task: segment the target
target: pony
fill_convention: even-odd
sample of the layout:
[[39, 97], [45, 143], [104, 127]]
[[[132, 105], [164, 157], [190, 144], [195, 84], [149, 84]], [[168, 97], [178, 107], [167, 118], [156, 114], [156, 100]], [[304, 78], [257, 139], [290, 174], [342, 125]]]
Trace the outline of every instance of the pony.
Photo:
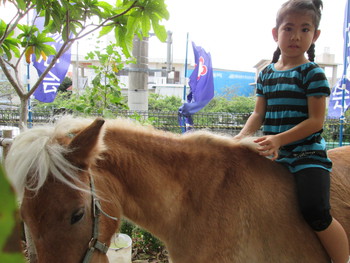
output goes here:
[[[209, 262], [214, 263], [278, 263], [329, 263], [329, 258], [314, 233], [304, 221], [297, 206], [293, 177], [284, 166], [259, 155], [247, 141], [238, 141], [227, 135], [216, 134], [206, 131], [195, 131], [181, 135], [163, 131], [120, 118], [114, 120], [74, 118], [68, 116], [49, 126], [36, 127], [22, 133], [15, 138], [5, 162], [5, 167], [20, 200], [20, 213], [30, 232], [36, 251], [36, 263], [77, 262], [109, 262], [105, 252], [111, 242], [111, 238], [121, 225], [121, 218], [126, 218], [147, 230], [164, 242], [173, 263]], [[350, 170], [349, 161], [350, 147], [340, 147], [329, 151], [329, 156], [334, 162], [332, 177], [331, 197], [332, 213], [350, 234]]]

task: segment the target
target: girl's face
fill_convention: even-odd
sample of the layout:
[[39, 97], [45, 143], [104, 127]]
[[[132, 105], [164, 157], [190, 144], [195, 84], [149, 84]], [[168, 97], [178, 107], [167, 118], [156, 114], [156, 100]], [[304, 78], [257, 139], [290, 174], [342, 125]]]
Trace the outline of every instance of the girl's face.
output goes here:
[[312, 20], [311, 15], [305, 14], [291, 13], [293, 14], [286, 15], [278, 29], [274, 28], [272, 31], [274, 39], [278, 44], [281, 51], [282, 57], [288, 58], [304, 58], [304, 54], [315, 41], [316, 41], [320, 34], [320, 30], [316, 30]]

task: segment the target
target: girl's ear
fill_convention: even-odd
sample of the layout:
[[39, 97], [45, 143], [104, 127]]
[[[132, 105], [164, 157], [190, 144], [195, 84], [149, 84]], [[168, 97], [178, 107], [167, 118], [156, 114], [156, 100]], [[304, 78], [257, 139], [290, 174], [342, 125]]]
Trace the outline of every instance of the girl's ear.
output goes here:
[[275, 26], [272, 30], [272, 34], [275, 41], [277, 42], [278, 40], [278, 30]]
[[321, 32], [320, 30], [316, 30], [313, 38], [313, 42], [314, 44], [319, 37]]

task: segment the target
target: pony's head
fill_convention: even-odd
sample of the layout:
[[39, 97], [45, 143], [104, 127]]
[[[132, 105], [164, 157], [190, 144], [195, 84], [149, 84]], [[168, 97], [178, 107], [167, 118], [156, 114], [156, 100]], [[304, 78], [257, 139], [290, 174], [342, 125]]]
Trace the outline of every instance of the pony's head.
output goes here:
[[[55, 126], [41, 127], [31, 129], [22, 133], [16, 137], [7, 156], [5, 166], [9, 178], [15, 188], [21, 203], [20, 211], [24, 222], [28, 226], [36, 251], [38, 263], [49, 262], [82, 262], [88, 250], [97, 240], [92, 240], [95, 220], [93, 198], [95, 194], [91, 187], [91, 180], [90, 167], [103, 149], [102, 141], [104, 120], [100, 119], [87, 123], [81, 119], [65, 118]], [[108, 244], [117, 226], [117, 222], [101, 217], [98, 223], [106, 225], [106, 219], [108, 227], [99, 227], [98, 242]], [[104, 253], [95, 252], [91, 254], [91, 262], [108, 262], [107, 257]]]

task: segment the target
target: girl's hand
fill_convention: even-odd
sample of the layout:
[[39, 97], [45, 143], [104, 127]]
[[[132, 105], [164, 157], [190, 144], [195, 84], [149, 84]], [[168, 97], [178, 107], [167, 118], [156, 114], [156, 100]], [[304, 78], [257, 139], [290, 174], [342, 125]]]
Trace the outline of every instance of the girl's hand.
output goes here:
[[280, 147], [282, 146], [280, 141], [277, 136], [273, 135], [267, 135], [269, 136], [264, 136], [256, 139], [256, 140], [253, 141], [259, 145], [259, 147], [257, 147], [257, 151], [258, 149], [260, 155], [268, 157], [268, 156], [272, 156], [271, 159], [272, 160], [276, 160], [278, 156], [278, 152]]
[[238, 134], [234, 136], [233, 139], [240, 140], [246, 137], [246, 136], [239, 134]]

